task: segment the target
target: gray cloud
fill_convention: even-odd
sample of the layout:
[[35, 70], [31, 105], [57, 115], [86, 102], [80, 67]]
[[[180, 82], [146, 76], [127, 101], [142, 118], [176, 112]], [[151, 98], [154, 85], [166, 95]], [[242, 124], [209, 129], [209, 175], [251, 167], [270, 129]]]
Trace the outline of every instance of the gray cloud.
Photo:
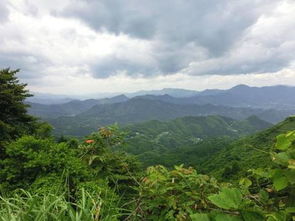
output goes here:
[[[244, 34], [262, 15], [266, 15], [281, 2], [263, 0], [251, 1], [245, 0], [237, 1], [203, 0], [199, 1], [191, 0], [184, 1], [178, 0], [168, 0], [160, 1], [156, 0], [142, 1], [132, 0], [128, 1], [120, 0], [103, 0], [99, 1], [91, 0], [84, 0], [82, 1], [75, 1], [59, 14], [61, 16], [71, 17], [79, 19], [83, 21], [91, 27], [98, 31], [108, 30], [107, 31], [118, 35], [122, 33], [129, 35], [134, 38], [144, 39], [157, 42], [153, 50], [154, 55], [157, 65], [149, 68], [144, 67], [140, 68], [136, 62], [132, 66], [132, 61], [124, 62], [120, 59], [107, 60], [107, 63], [98, 62], [95, 69], [100, 66], [104, 69], [104, 73], [113, 73], [117, 66], [119, 70], [125, 69], [132, 75], [138, 71], [147, 75], [153, 75], [152, 71], [163, 74], [169, 74], [178, 72], [185, 68], [192, 62], [204, 59], [212, 59], [227, 56], [226, 52], [229, 52]], [[289, 61], [273, 61], [269, 58], [269, 62], [257, 62], [257, 65], [251, 64], [245, 64], [243, 68], [234, 65], [230, 67], [220, 67], [220, 74], [223, 74], [224, 68], [228, 70], [227, 74], [236, 73], [242, 73], [249, 71], [278, 70], [284, 66]], [[210, 74], [209, 69], [202, 74]], [[211, 72], [218, 74], [218, 69]], [[94, 76], [102, 76], [101, 73], [97, 74]]]
[[36, 78], [37, 80], [40, 76], [40, 73], [44, 70], [49, 66], [51, 65], [49, 61], [45, 58], [37, 54], [33, 55], [31, 53], [17, 52], [12, 52], [8, 53], [0, 53], [0, 69], [8, 68], [15, 69], [21, 69], [21, 72], [19, 72], [19, 77], [20, 77], [26, 81], [28, 81], [32, 80]]
[[141, 74], [145, 74], [150, 76], [159, 74], [157, 69], [147, 65], [136, 63], [126, 59], [122, 59], [115, 56], [111, 56], [104, 59], [99, 60], [91, 66], [91, 72], [95, 78], [107, 78], [114, 75], [118, 74], [118, 73], [127, 71], [127, 75], [128, 74], [132, 76], [138, 76]]
[[42, 2], [31, 0], [21, 0], [15, 3], [11, 0], [9, 8], [4, 1], [0, 1], [0, 40], [2, 44], [0, 48], [0, 67], [22, 68], [22, 78], [33, 81], [37, 84], [37, 80], [46, 76], [52, 81], [62, 76], [69, 81], [76, 77], [89, 76], [98, 79], [106, 79], [122, 72], [134, 78], [138, 77], [149, 78], [162, 75], [164, 77], [178, 73], [189, 75], [232, 75], [276, 72], [289, 67], [291, 63], [295, 61], [295, 16], [291, 8], [295, 9], [295, 3], [291, 0], [177, 0], [127, 0], [65, 0], [59, 5], [59, 0], [46, 1]]
[[0, 23], [3, 22], [7, 21], [9, 14], [9, 12], [7, 8], [7, 4], [6, 0], [4, 0], [0, 2]]

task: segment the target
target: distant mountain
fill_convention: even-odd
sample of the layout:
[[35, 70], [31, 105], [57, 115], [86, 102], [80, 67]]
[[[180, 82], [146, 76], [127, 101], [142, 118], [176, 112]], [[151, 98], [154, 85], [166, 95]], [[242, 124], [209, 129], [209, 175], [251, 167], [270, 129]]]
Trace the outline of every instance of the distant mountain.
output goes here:
[[[186, 116], [196, 116], [219, 115], [236, 119], [243, 119], [253, 115], [255, 115], [264, 120], [271, 122], [273, 122], [272, 116], [269, 118], [263, 116], [267, 115], [267, 111], [262, 109], [240, 108], [213, 105], [211, 104], [204, 105], [190, 104], [176, 104], [157, 100], [147, 99], [143, 97], [135, 97], [125, 102], [106, 104], [102, 104], [96, 105], [86, 111], [71, 117], [60, 117], [56, 119], [49, 119], [49, 122], [52, 123], [55, 128], [55, 133], [68, 135], [81, 136], [88, 134], [100, 127], [103, 126], [115, 123], [123, 124], [127, 124], [153, 120], [168, 120]], [[289, 112], [274, 112], [281, 117], [281, 120], [290, 115]]]
[[205, 89], [207, 90], [199, 91], [201, 92], [197, 95], [201, 96], [214, 95], [222, 93], [226, 91], [227, 90], [217, 89]]
[[37, 116], [43, 118], [55, 118], [61, 116], [73, 116], [88, 110], [92, 107], [99, 104], [109, 104], [123, 102], [127, 101], [128, 99], [129, 98], [124, 95], [119, 95], [111, 98], [95, 99], [90, 99], [81, 101], [79, 100], [73, 100], [69, 102], [61, 104], [53, 104], [49, 105], [34, 103], [29, 102], [27, 103], [31, 106], [29, 109], [29, 113], [35, 116]]
[[42, 104], [30, 103], [31, 107], [28, 112], [49, 121], [55, 126], [57, 134], [86, 135], [99, 127], [117, 122], [123, 124], [141, 122], [151, 120], [168, 120], [185, 116], [220, 115], [237, 119], [242, 119], [254, 115], [265, 121], [276, 123], [291, 115], [295, 114], [295, 87], [282, 86], [260, 87], [250, 87], [246, 85], [239, 85], [227, 90], [206, 90], [202, 92], [190, 91], [178, 89], [166, 89], [158, 91], [151, 91], [157, 93], [163, 93], [176, 91], [187, 95], [191, 92], [195, 96], [185, 97], [174, 97], [168, 94], [158, 95], [144, 95], [135, 97], [131, 99], [124, 95], [101, 99], [75, 100], [62, 104], [46, 105]]
[[133, 97], [147, 95], [168, 95], [174, 97], [189, 97], [194, 96], [200, 93], [200, 92], [192, 90], [183, 89], [173, 88], [163, 88], [165, 89], [157, 90], [145, 90], [132, 93], [127, 93], [126, 95], [129, 97]]
[[207, 90], [200, 92], [196, 95], [189, 97], [174, 97], [167, 94], [163, 95], [142, 95], [141, 97], [148, 99], [154, 100], [158, 100], [176, 104], [200, 104], [198, 105], [210, 104], [228, 106], [237, 107], [258, 108], [265, 109], [288, 110], [295, 110], [295, 87], [283, 86], [256, 87], [250, 87], [246, 85], [239, 85], [227, 90]]
[[[226, 90], [214, 89], [210, 89], [198, 92], [199, 91], [181, 89], [165, 88], [161, 90], [140, 91], [133, 93], [127, 93], [126, 96], [131, 98], [141, 96], [150, 99], [163, 101], [178, 104], [211, 104], [228, 106], [239, 107], [247, 107], [267, 109], [275, 109], [286, 110], [295, 109], [295, 87], [287, 86], [251, 87], [244, 85], [239, 85]], [[40, 97], [37, 93], [37, 97], [28, 98], [28, 102], [34, 103], [47, 104], [51, 102], [55, 102], [59, 104], [62, 102], [65, 103], [72, 99], [64, 96], [52, 95], [43, 95]], [[102, 100], [100, 99], [87, 99], [90, 100]]]
[[254, 87], [250, 87], [246, 85], [239, 85], [227, 90], [206, 90], [201, 92], [196, 95], [189, 97], [185, 97], [179, 98], [168, 95], [154, 96], [156, 95], [143, 95], [142, 97], [149, 99], [163, 101], [171, 103], [180, 104], [200, 104], [198, 105], [210, 104], [228, 106], [236, 107], [259, 108], [264, 109], [287, 110], [295, 110], [295, 87], [285, 86]]
[[216, 91], [212, 94], [205, 91], [193, 97], [187, 99], [185, 103], [209, 104], [208, 103], [212, 104], [229, 106], [240, 107], [248, 107], [268, 109], [295, 109], [295, 87], [285, 86], [279, 86], [257, 87], [250, 87], [246, 85], [239, 85], [227, 90], [221, 90], [216, 93]]

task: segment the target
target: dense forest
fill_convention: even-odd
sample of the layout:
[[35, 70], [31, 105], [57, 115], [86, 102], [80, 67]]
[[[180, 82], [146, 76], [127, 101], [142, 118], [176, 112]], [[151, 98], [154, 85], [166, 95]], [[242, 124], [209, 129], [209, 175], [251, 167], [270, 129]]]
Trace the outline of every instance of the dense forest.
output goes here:
[[[117, 101], [104, 100], [102, 107], [96, 103], [87, 112], [77, 113], [77, 117], [63, 117], [55, 119], [55, 126], [59, 123], [66, 127], [66, 118], [71, 123], [70, 127], [59, 131], [72, 131], [76, 119], [86, 122], [90, 118], [86, 128], [87, 135], [79, 129], [79, 134], [67, 133], [78, 137], [62, 136], [63, 133], [52, 132], [53, 127], [48, 123], [29, 114], [26, 99], [31, 96], [26, 89], [26, 84], [20, 83], [15, 74], [20, 70], [2, 69], [0, 73], [0, 191], [0, 221], [19, 220], [177, 220], [208, 221], [289, 221], [295, 219], [295, 117], [291, 116], [274, 125], [252, 115], [263, 111], [243, 108], [206, 105], [209, 114], [205, 116], [186, 116], [196, 110], [204, 111], [199, 104], [186, 105], [181, 107], [177, 104], [151, 100], [157, 106], [153, 106], [139, 98], [120, 103], [125, 97], [117, 97]], [[158, 109], [167, 115], [158, 115], [160, 119], [151, 119]], [[98, 119], [93, 115], [99, 111], [104, 114]], [[126, 102], [131, 102], [133, 108], [126, 108]], [[118, 125], [109, 125], [115, 122], [123, 123]], [[176, 113], [167, 111], [174, 108]], [[214, 106], [219, 110], [214, 112]], [[122, 115], [121, 110], [126, 110]]]

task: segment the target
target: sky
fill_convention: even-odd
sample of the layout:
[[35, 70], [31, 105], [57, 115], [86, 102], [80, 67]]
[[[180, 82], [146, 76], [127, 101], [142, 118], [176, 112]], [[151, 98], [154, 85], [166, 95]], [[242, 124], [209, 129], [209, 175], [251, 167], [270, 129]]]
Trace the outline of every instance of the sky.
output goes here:
[[238, 84], [247, 84], [253, 86], [264, 86], [281, 84], [288, 85], [295, 85], [295, 0], [123, 0], [0, 0], [0, 68], [22, 69], [18, 75], [22, 82], [28, 83], [28, 88], [33, 92], [69, 95], [122, 92], [168, 88], [182, 88], [200, 90], [211, 88], [229, 88]]

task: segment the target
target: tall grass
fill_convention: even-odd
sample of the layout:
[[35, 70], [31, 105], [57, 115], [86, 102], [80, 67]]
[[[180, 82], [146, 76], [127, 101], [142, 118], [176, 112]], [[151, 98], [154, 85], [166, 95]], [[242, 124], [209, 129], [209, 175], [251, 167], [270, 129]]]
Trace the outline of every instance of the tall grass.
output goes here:
[[33, 194], [23, 190], [11, 197], [0, 197], [0, 221], [52, 221], [58, 220], [65, 221], [78, 221], [103, 220], [110, 221], [117, 220], [120, 214], [111, 212], [115, 210], [103, 207], [103, 200], [99, 197], [94, 197], [83, 189], [82, 188], [79, 201], [74, 203], [67, 201], [65, 195], [58, 195], [49, 193], [45, 195]]

